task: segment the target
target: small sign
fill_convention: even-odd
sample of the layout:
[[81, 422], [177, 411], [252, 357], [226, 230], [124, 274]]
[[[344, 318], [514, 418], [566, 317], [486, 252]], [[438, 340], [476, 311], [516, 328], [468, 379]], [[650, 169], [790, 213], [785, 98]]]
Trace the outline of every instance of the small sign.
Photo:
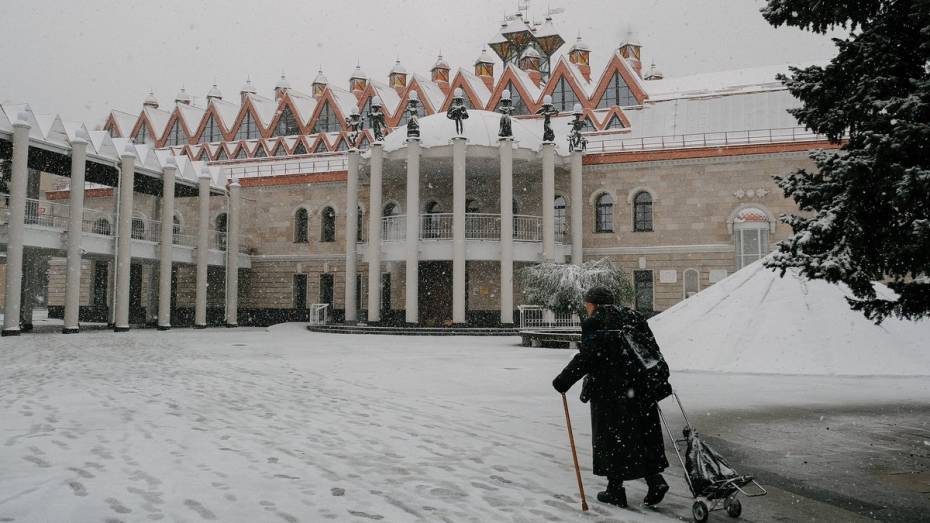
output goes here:
[[659, 283], [668, 284], [672, 284], [677, 282], [677, 270], [660, 270], [659, 273]]

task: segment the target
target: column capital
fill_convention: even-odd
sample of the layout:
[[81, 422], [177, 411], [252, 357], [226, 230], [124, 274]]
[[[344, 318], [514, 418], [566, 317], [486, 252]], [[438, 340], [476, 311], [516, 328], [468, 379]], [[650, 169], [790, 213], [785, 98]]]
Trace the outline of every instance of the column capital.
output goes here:
[[11, 125], [15, 128], [23, 128], [30, 129], [32, 126], [29, 120], [28, 112], [22, 111], [18, 113], [17, 118]]
[[420, 139], [422, 138], [413, 136], [408, 136], [405, 141], [408, 143], [418, 143], [422, 140]]
[[454, 142], [460, 141], [462, 142], [466, 142], [469, 140], [464, 136], [459, 135], [451, 137], [451, 141]]

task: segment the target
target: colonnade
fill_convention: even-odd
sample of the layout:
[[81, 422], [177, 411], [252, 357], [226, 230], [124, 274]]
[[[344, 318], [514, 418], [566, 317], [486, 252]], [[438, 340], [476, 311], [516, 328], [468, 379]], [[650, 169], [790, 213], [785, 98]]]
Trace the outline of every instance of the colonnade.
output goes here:
[[[24, 280], [24, 242], [28, 171], [29, 133], [31, 126], [26, 117], [20, 116], [14, 124], [12, 166], [10, 189], [4, 316], [2, 334], [7, 336], [20, 334], [20, 326]], [[70, 192], [70, 210], [66, 243], [66, 279], [63, 333], [79, 332], [80, 291], [85, 175], [87, 168], [87, 137], [77, 136], [71, 141]], [[132, 225], [136, 155], [131, 143], [120, 153], [118, 185], [115, 198], [117, 222], [115, 241], [115, 292], [113, 322], [116, 333], [130, 329], [129, 314]], [[173, 158], [169, 158], [162, 170], [161, 226], [159, 241], [158, 329], [170, 329], [174, 202], [177, 165]], [[198, 196], [200, 213], [197, 232], [195, 326], [206, 327], [207, 266], [209, 245], [209, 216], [210, 174], [206, 170], [200, 175]], [[239, 185], [234, 180], [228, 191], [226, 319], [229, 326], [235, 326], [237, 315], [239, 208]]]
[[[452, 166], [453, 210], [452, 231], [453, 293], [452, 324], [466, 324], [466, 138], [455, 136], [452, 140]], [[419, 138], [407, 138], [405, 280], [405, 321], [410, 324], [418, 323], [419, 295], [419, 254], [420, 162], [421, 148]], [[502, 325], [513, 324], [513, 209], [505, 203], [513, 200], [513, 138], [506, 137], [499, 140], [501, 221], [500, 228], [500, 317]], [[381, 318], [381, 237], [382, 187], [384, 154], [382, 144], [377, 142], [371, 145], [368, 245], [368, 321], [377, 323]], [[351, 148], [348, 153], [348, 174], [347, 195], [345, 317], [347, 324], [358, 321], [356, 296], [357, 260], [357, 217], [359, 174], [359, 151]], [[555, 222], [554, 218], [555, 182], [555, 143], [543, 142], [542, 147], [542, 260], [549, 261], [555, 260]], [[576, 151], [571, 154], [570, 182], [571, 196], [571, 263], [579, 264], [583, 261], [582, 192], [582, 152]]]

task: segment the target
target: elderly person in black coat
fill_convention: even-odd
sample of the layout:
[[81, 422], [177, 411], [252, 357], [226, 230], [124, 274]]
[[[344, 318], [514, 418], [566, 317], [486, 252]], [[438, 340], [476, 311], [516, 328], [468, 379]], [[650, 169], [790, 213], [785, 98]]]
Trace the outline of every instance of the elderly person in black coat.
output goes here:
[[614, 297], [608, 288], [596, 287], [586, 293], [584, 300], [589, 315], [582, 324], [582, 341], [580, 351], [553, 381], [554, 388], [564, 395], [580, 378], [585, 378], [581, 395], [582, 401], [590, 401], [593, 447], [593, 474], [608, 477], [608, 488], [596, 496], [599, 501], [626, 508], [627, 502], [623, 481], [644, 478], [650, 487], [643, 503], [651, 506], [660, 502], [670, 488], [660, 473], [669, 466], [664, 449], [657, 403], [633, 377], [631, 356], [614, 333], [626, 330], [634, 330], [651, 338], [652, 334], [644, 317], [631, 309], [614, 305]]

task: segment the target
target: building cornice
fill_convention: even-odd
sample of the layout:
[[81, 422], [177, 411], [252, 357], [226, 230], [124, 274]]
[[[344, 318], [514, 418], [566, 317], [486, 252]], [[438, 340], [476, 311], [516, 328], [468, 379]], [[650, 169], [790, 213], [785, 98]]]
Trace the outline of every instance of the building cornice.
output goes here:
[[735, 251], [734, 244], [699, 244], [697, 245], [669, 245], [647, 246], [631, 246], [601, 247], [587, 248], [583, 249], [584, 255], [616, 255], [620, 254], [631, 255], [694, 253], [730, 253]]

